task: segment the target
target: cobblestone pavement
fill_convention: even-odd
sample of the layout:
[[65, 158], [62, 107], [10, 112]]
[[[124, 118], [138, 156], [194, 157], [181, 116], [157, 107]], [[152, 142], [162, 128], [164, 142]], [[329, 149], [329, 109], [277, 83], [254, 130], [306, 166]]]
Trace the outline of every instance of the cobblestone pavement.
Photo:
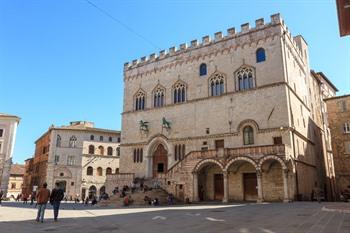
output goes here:
[[42, 232], [77, 233], [81, 232], [88, 233], [96, 232], [101, 233], [155, 233], [159, 232], [166, 233], [188, 232], [203, 233], [289, 233], [350, 233], [350, 211], [350, 203], [320, 203], [307, 202], [251, 204], [247, 203], [226, 205], [214, 204], [183, 206], [148, 208], [128, 208], [116, 209], [86, 206], [79, 204], [63, 203], [59, 221], [55, 223], [52, 219], [53, 215], [51, 207], [46, 211], [46, 220], [43, 224], [35, 222], [36, 209], [32, 206], [6, 202], [0, 207], [0, 233], [33, 233]]

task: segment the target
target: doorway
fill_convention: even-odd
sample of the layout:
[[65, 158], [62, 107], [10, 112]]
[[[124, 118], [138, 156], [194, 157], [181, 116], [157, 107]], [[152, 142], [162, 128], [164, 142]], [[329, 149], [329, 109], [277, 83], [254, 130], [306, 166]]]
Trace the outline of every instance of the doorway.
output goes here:
[[159, 144], [153, 155], [153, 167], [152, 165], [153, 171], [153, 178], [155, 178], [159, 175], [157, 174], [162, 174], [167, 172], [168, 158], [167, 151], [162, 144]]
[[257, 184], [257, 178], [256, 173], [244, 173], [243, 175], [244, 193], [244, 200], [247, 201], [255, 201], [258, 199]]
[[214, 174], [214, 199], [217, 200], [222, 200], [224, 195], [224, 187], [223, 178], [223, 174]]

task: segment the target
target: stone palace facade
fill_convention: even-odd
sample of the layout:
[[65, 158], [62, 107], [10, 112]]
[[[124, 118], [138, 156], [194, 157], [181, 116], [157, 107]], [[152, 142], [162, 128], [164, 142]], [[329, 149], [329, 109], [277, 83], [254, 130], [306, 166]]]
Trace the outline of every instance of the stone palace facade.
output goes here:
[[226, 36], [221, 32], [216, 32], [213, 39], [205, 35], [200, 42], [193, 40], [190, 45], [181, 44], [179, 48], [174, 47], [124, 65], [124, 103], [122, 117], [122, 135], [120, 173], [132, 173], [137, 177], [151, 178], [160, 181], [163, 188], [173, 193], [178, 199], [194, 201], [220, 200], [225, 201], [289, 201], [294, 199], [307, 200], [311, 198], [312, 189], [316, 187], [322, 189], [327, 199], [332, 199], [334, 194], [334, 168], [327, 162], [332, 160], [331, 150], [326, 150], [326, 144], [330, 145], [330, 140], [327, 136], [327, 126], [324, 122], [323, 95], [322, 88], [329, 88], [331, 94], [335, 96], [335, 89], [329, 81], [322, 79], [318, 72], [312, 75], [309, 65], [308, 45], [302, 36], [292, 36], [280, 15], [276, 14], [271, 16], [270, 22], [265, 23], [263, 19], [257, 19], [252, 29], [248, 23], [241, 25], [241, 32], [236, 32], [235, 28], [228, 28]]

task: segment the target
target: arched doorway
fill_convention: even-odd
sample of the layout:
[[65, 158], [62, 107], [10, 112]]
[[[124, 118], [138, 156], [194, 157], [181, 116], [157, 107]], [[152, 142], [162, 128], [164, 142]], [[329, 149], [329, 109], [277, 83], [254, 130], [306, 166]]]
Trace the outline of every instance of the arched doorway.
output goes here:
[[153, 171], [153, 175], [154, 179], [159, 174], [161, 174], [166, 173], [168, 165], [168, 158], [167, 151], [162, 144], [159, 144], [153, 154], [153, 165], [152, 167]]
[[95, 196], [96, 196], [96, 192], [97, 190], [95, 186], [93, 184], [89, 189], [89, 197], [90, 199]]
[[258, 184], [256, 168], [257, 166], [255, 162], [250, 159], [246, 158], [237, 158], [230, 161], [227, 166], [227, 171], [228, 175], [229, 185], [228, 195], [230, 200], [241, 201], [258, 201]]
[[222, 168], [217, 164], [213, 162], [206, 162], [197, 169], [198, 181], [198, 197], [199, 201], [222, 200], [223, 200], [224, 196], [224, 180]]
[[106, 189], [105, 186], [102, 186], [100, 189], [100, 196], [104, 194]]

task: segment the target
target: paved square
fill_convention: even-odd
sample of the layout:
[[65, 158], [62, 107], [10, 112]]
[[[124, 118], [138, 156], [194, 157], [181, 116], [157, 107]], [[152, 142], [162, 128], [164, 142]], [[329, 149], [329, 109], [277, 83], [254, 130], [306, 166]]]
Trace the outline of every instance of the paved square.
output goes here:
[[278, 203], [251, 204], [247, 203], [224, 205], [217, 204], [148, 208], [128, 208], [116, 209], [86, 206], [79, 204], [63, 203], [59, 221], [54, 223], [51, 206], [46, 212], [46, 220], [43, 224], [35, 222], [36, 209], [32, 206], [8, 202], [0, 206], [0, 233], [59, 232], [76, 233], [80, 232], [89, 233], [95, 232], [124, 233], [153, 233], [160, 232], [165, 233], [206, 232], [211, 233], [222, 232], [255, 233], [344, 233], [350, 233], [350, 203], [314, 203], [310, 202]]

